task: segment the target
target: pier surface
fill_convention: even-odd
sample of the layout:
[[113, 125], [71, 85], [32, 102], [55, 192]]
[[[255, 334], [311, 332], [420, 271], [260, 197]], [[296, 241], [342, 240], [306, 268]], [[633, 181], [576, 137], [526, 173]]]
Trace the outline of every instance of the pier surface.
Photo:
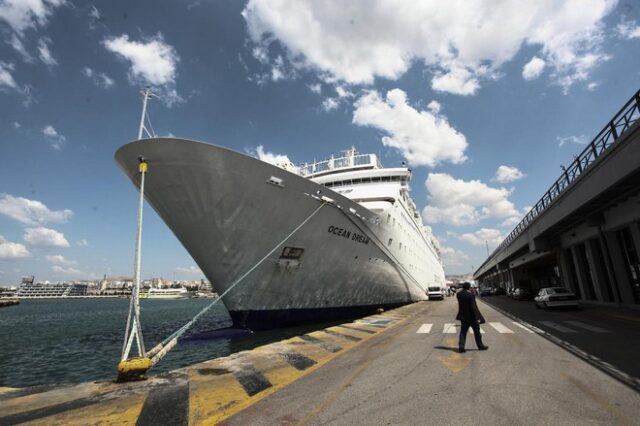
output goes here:
[[[607, 364], [605, 351], [598, 357], [581, 356], [581, 341], [606, 339], [613, 352], [619, 352], [619, 345], [632, 342], [629, 353], [639, 353], [637, 317], [602, 319], [593, 311], [541, 312], [526, 303], [499, 298], [478, 304], [488, 322], [482, 326], [484, 343], [490, 346], [488, 351], [477, 351], [470, 330], [466, 353], [457, 353], [456, 302], [452, 297], [440, 302], [421, 302], [369, 317], [198, 364], [140, 382], [123, 384], [105, 382], [17, 389], [0, 388], [0, 425], [19, 424], [206, 424], [249, 425], [298, 424], [609, 424], [633, 425], [640, 419], [640, 385], [632, 366]], [[529, 306], [527, 322], [511, 313]], [[574, 338], [569, 351], [564, 335]]]

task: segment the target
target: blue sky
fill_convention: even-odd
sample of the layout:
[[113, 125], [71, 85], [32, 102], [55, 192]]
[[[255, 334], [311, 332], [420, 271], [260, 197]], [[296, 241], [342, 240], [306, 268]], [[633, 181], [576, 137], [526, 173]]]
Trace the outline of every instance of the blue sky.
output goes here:
[[[587, 144], [640, 86], [640, 13], [636, 3], [607, 0], [434, 2], [392, 1], [313, 2], [309, 1], [130, 1], [0, 0], [0, 284], [15, 284], [23, 274], [54, 281], [132, 274], [137, 192], [112, 160], [116, 148], [136, 138], [141, 107], [139, 89], [150, 84], [159, 96], [149, 107], [154, 133], [207, 141], [269, 160], [282, 155], [297, 163], [325, 158], [353, 145], [361, 152], [379, 153], [385, 166], [396, 166], [407, 160], [413, 170], [412, 195], [442, 246], [446, 273], [468, 273], [485, 259], [487, 243], [491, 251], [553, 182], [564, 165]], [[200, 279], [202, 273], [153, 210], [146, 208], [142, 277], [161, 276], [171, 279]]]

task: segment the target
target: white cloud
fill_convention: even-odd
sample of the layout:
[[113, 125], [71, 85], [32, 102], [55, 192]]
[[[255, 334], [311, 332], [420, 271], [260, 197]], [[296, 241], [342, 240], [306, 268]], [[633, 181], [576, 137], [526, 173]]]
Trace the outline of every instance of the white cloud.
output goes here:
[[43, 63], [44, 63], [48, 66], [53, 66], [58, 65], [57, 61], [53, 57], [51, 53], [49, 48], [49, 44], [52, 41], [48, 38], [43, 38], [38, 41], [38, 46], [37, 48], [39, 53], [39, 57]]
[[312, 84], [308, 85], [308, 87], [311, 91], [312, 92], [317, 94], [321, 94], [322, 88], [321, 89], [321, 84], [317, 83], [316, 84]]
[[441, 104], [438, 102], [434, 100], [432, 100], [427, 106], [427, 107], [432, 114], [434, 114], [434, 115], [439, 113], [441, 109]]
[[51, 267], [52, 271], [65, 274], [72, 275], [78, 275], [83, 274], [83, 272], [75, 268], [71, 267], [66, 267], [58, 265], [54, 265]]
[[61, 255], [49, 255], [45, 256], [46, 260], [52, 265], [56, 265], [68, 267], [77, 265], [77, 261], [68, 260]]
[[442, 246], [441, 245], [440, 250], [444, 266], [447, 267], [463, 266], [465, 262], [469, 260], [469, 256], [464, 252], [450, 247]]
[[20, 123], [16, 121], [15, 120], [12, 124], [15, 129], [20, 129], [22, 127]]
[[426, 110], [420, 111], [408, 104], [405, 92], [399, 89], [388, 91], [384, 100], [375, 90], [364, 95], [356, 101], [353, 119], [353, 123], [363, 126], [369, 126], [377, 128], [387, 133], [381, 140], [384, 145], [399, 149], [410, 164], [417, 166], [421, 165], [434, 166], [445, 161], [460, 164], [466, 160], [464, 154], [467, 144], [465, 136], [451, 127], [445, 117]]
[[58, 150], [58, 151], [62, 149], [66, 142], [66, 137], [58, 133], [54, 127], [50, 125], [46, 125], [42, 130], [42, 134], [43, 133], [53, 149]]
[[5, 215], [25, 225], [34, 226], [44, 224], [51, 222], [67, 222], [73, 216], [73, 212], [68, 209], [55, 211], [50, 209], [42, 202], [21, 197], [17, 197], [7, 194], [0, 194], [0, 213]]
[[266, 162], [270, 164], [280, 166], [282, 165], [293, 164], [290, 160], [287, 155], [276, 154], [265, 151], [263, 146], [259, 145], [253, 153], [262, 161]]
[[16, 34], [12, 34], [10, 41], [8, 42], [22, 57], [24, 61], [28, 63], [33, 62], [33, 58], [24, 45], [22, 41]]
[[429, 204], [423, 209], [423, 217], [427, 223], [444, 223], [458, 226], [477, 223], [482, 220], [490, 218], [497, 218], [501, 219], [513, 216], [519, 215], [512, 202], [507, 199], [511, 191], [504, 188], [493, 188], [477, 180], [466, 181], [454, 178], [449, 175], [441, 173], [430, 173], [425, 183], [429, 197]]
[[494, 179], [500, 183], [506, 183], [518, 180], [527, 176], [517, 168], [512, 166], [500, 165], [497, 170]]
[[98, 73], [89, 67], [84, 67], [82, 73], [88, 78], [97, 86], [101, 87], [105, 89], [110, 89], [115, 85], [115, 81], [106, 74], [104, 73]]
[[14, 69], [13, 64], [7, 63], [0, 61], [0, 89], [4, 88], [2, 87], [18, 90], [18, 86], [16, 82], [13, 77], [12, 73]]
[[63, 234], [55, 230], [43, 227], [39, 227], [35, 228], [26, 228], [25, 233], [23, 237], [24, 241], [33, 246], [40, 247], [69, 247], [69, 244]]
[[470, 233], [465, 233], [459, 236], [459, 239], [467, 242], [475, 246], [484, 246], [489, 245], [490, 249], [498, 246], [504, 239], [504, 237], [500, 231], [496, 229], [486, 228], [481, 228], [480, 230]]
[[82, 239], [76, 242], [76, 244], [80, 247], [88, 247], [90, 245], [88, 241], [86, 239]]
[[617, 0], [546, 0], [523, 2], [519, 0], [480, 1], [453, 0], [446, 2], [423, 2], [411, 0], [375, 0], [355, 2], [316, 2], [312, 0], [250, 0], [242, 13], [247, 25], [249, 36], [262, 54], [260, 61], [265, 65], [272, 62], [269, 46], [277, 43], [284, 47], [292, 67], [313, 69], [327, 82], [342, 81], [352, 84], [372, 84], [375, 78], [398, 79], [412, 66], [417, 64], [432, 72], [432, 89], [463, 95], [471, 95], [479, 89], [483, 79], [496, 78], [497, 70], [505, 63], [513, 59], [524, 46], [538, 50], [537, 54], [552, 70], [550, 77], [566, 91], [574, 82], [585, 80], [591, 69], [608, 57], [600, 51], [604, 39], [603, 20], [615, 7]]
[[190, 266], [188, 267], [177, 267], [175, 268], [175, 272], [196, 275], [203, 275], [202, 271], [198, 267], [194, 266]]
[[587, 89], [590, 91], [594, 91], [598, 86], [599, 88], [600, 83], [598, 82], [590, 82], [589, 84], [588, 82]]
[[0, 234], [0, 260], [12, 259], [30, 257], [31, 255], [25, 246], [21, 244], [8, 241]]
[[124, 34], [119, 37], [104, 40], [102, 44], [110, 51], [125, 59], [130, 63], [129, 74], [130, 81], [134, 84], [149, 84], [156, 87], [162, 100], [169, 106], [183, 101], [175, 88], [177, 71], [176, 67], [180, 59], [175, 49], [164, 41], [163, 37], [160, 33], [146, 41], [130, 41], [128, 35]]
[[622, 21], [616, 28], [618, 34], [621, 38], [629, 40], [636, 38], [640, 38], [640, 26], [634, 21]]
[[589, 142], [588, 138], [584, 135], [581, 135], [577, 136], [573, 136], [561, 137], [559, 135], [556, 139], [558, 143], [559, 147], [561, 147], [566, 144], [569, 143], [577, 144], [581, 145], [585, 145]]
[[544, 60], [536, 56], [534, 56], [523, 68], [522, 75], [525, 80], [532, 80], [538, 78], [542, 73], [545, 67], [546, 63]]
[[65, 4], [65, 0], [4, 0], [0, 5], [0, 20], [4, 20], [17, 34], [21, 35], [28, 29], [38, 26], [44, 26], [48, 21], [49, 16], [52, 14], [54, 8]]
[[335, 98], [327, 98], [323, 101], [322, 105], [323, 109], [328, 112], [337, 109], [339, 105], [339, 101]]

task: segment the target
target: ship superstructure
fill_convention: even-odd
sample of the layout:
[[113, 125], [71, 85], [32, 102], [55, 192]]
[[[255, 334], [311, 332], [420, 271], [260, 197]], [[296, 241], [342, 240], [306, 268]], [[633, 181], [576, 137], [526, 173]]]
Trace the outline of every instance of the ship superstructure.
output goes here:
[[428, 228], [422, 225], [419, 212], [410, 197], [409, 186], [411, 172], [407, 167], [383, 168], [375, 154], [358, 155], [354, 150], [347, 151], [344, 156], [299, 167], [288, 164], [278, 167], [249, 156], [210, 144], [175, 138], [151, 138], [132, 142], [117, 150], [116, 160], [135, 185], [139, 185], [138, 158], [143, 156], [150, 166], [144, 190], [146, 198], [189, 252], [220, 295], [234, 286], [222, 299], [236, 324], [258, 329], [282, 326], [300, 322], [352, 316], [426, 299], [426, 289], [431, 284], [444, 284], [444, 275], [435, 241]]

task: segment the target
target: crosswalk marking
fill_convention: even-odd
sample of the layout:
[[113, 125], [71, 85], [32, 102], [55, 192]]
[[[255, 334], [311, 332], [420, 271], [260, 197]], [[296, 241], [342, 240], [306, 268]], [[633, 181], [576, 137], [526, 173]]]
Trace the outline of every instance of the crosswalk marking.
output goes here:
[[534, 331], [532, 330], [520, 323], [515, 321], [512, 321], [514, 325], [515, 325], [525, 330], [530, 333], [534, 333]]
[[433, 324], [422, 324], [418, 330], [417, 329], [417, 333], [421, 333], [423, 334], [430, 333], [431, 329]]
[[490, 322], [489, 325], [490, 325], [497, 331], [502, 334], [503, 333], [513, 333], [513, 331], [505, 326], [501, 323], [497, 322]]
[[611, 331], [595, 326], [587, 324], [577, 321], [563, 321], [566, 323], [574, 326], [580, 328], [584, 329], [598, 333], [610, 333]]
[[452, 323], [446, 323], [444, 324], [443, 333], [448, 334], [453, 334], [457, 333], [456, 326], [458, 324]]
[[564, 333], [576, 333], [576, 331], [574, 330], [551, 321], [539, 321], [539, 323], [548, 327]]

